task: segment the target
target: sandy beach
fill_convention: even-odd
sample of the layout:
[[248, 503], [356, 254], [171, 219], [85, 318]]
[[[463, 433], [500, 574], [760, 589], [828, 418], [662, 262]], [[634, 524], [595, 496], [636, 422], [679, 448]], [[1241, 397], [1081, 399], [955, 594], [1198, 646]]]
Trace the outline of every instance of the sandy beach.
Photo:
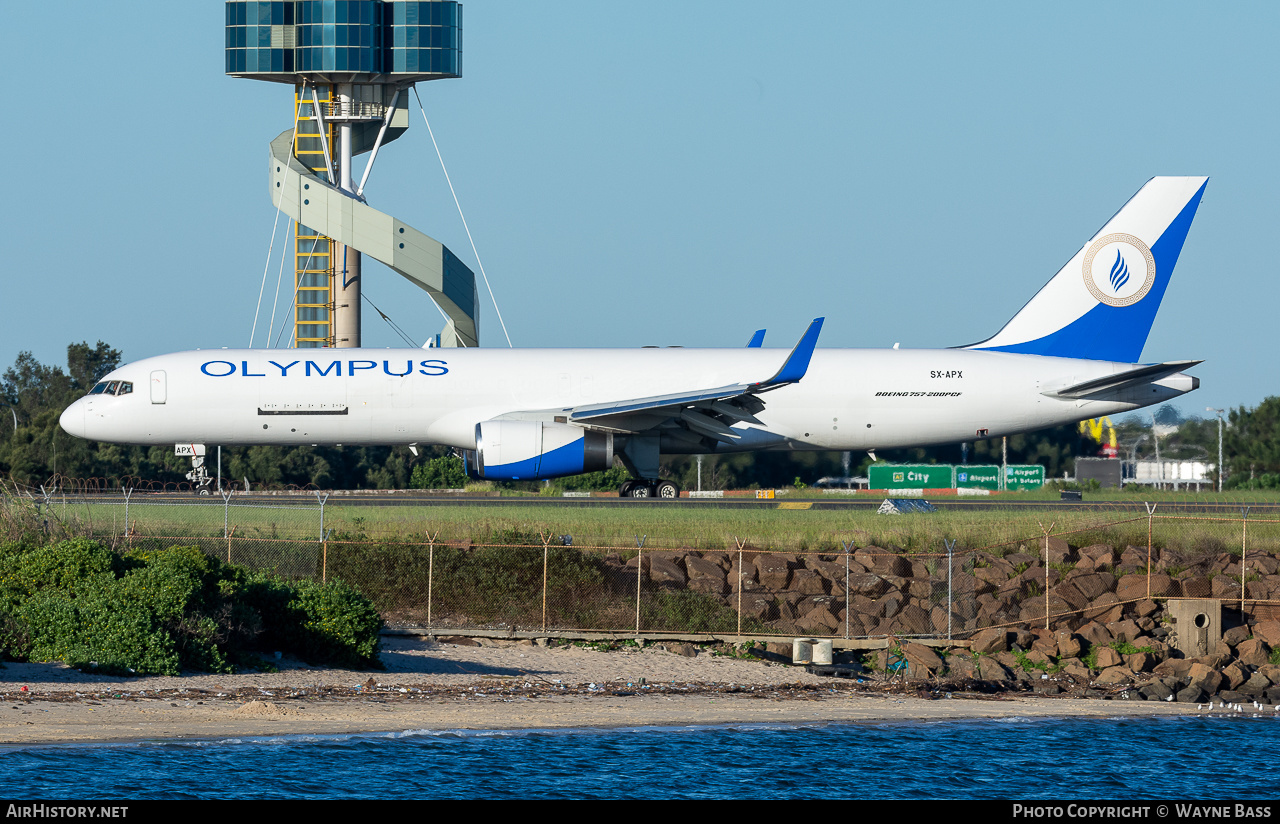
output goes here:
[[0, 673], [0, 741], [11, 745], [388, 732], [431, 730], [909, 721], [1021, 716], [1128, 716], [1196, 713], [1194, 704], [1038, 697], [1027, 694], [995, 696], [909, 690], [888, 691], [852, 680], [814, 676], [799, 667], [700, 653], [693, 657], [655, 645], [604, 652], [580, 647], [540, 647], [527, 642], [491, 642], [479, 647], [406, 636], [384, 639], [384, 671], [364, 671], [318, 668], [288, 659], [278, 661], [279, 672], [132, 678], [85, 674], [61, 665], [8, 663]]

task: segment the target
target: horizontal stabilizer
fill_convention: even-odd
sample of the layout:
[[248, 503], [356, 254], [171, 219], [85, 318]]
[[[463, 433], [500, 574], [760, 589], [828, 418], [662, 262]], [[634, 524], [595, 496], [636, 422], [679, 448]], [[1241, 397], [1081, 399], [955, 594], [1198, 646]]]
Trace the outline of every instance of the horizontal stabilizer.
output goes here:
[[1180, 372], [1202, 362], [1198, 360], [1170, 362], [1143, 366], [1099, 378], [1088, 380], [1062, 389], [1043, 392], [1045, 396], [1067, 399], [1076, 399], [1105, 392], [1110, 392], [1150, 383]]

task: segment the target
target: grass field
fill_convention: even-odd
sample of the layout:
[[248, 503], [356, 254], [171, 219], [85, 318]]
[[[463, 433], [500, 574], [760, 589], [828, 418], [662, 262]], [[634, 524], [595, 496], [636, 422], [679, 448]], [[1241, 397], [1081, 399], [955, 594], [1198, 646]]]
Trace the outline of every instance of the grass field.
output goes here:
[[[355, 506], [332, 503], [325, 505], [322, 528], [320, 506], [304, 499], [274, 505], [236, 504], [224, 508], [222, 500], [185, 498], [162, 502], [134, 501], [128, 508], [129, 530], [136, 535], [188, 537], [276, 538], [319, 541], [326, 533], [331, 539], [407, 542], [468, 539], [477, 543], [510, 542], [515, 534], [536, 542], [539, 534], [555, 545], [567, 534], [575, 546], [634, 548], [643, 539], [645, 546], [726, 550], [742, 545], [801, 551], [841, 552], [843, 545], [899, 547], [918, 553], [945, 553], [947, 540], [965, 549], [1038, 547], [1048, 532], [1078, 546], [1096, 543], [1147, 545], [1149, 523], [1144, 509], [1078, 510], [1028, 511], [1015, 509], [971, 508], [962, 501], [949, 499], [940, 511], [931, 514], [879, 515], [872, 510], [802, 510], [648, 505], [599, 508], [503, 504], [435, 506]], [[1280, 551], [1280, 515], [1252, 514], [1245, 523], [1231, 501], [1232, 507], [1213, 515], [1166, 515], [1158, 505], [1150, 524], [1153, 544], [1189, 554], [1239, 550]], [[40, 514], [76, 534], [123, 535], [126, 515], [123, 501], [89, 503], [55, 500]], [[8, 502], [5, 511], [16, 512], [22, 506], [30, 517], [31, 502]], [[1155, 501], [1188, 500], [1189, 496], [1166, 493]], [[1207, 494], [1193, 500], [1218, 500]], [[1030, 500], [1020, 494], [1009, 501]]]

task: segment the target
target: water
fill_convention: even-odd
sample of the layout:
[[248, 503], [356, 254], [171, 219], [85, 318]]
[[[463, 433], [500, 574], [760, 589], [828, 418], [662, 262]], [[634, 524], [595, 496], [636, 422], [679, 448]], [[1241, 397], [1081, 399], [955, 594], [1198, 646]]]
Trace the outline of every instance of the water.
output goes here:
[[96, 798], [261, 798], [282, 799], [423, 798], [576, 798], [719, 799], [759, 798], [1154, 799], [1272, 798], [1280, 796], [1280, 779], [1268, 765], [1280, 742], [1280, 719], [1178, 717], [1130, 719], [1012, 719], [914, 723], [485, 732], [410, 732], [395, 734], [32, 747], [0, 748], [0, 797], [48, 800]]

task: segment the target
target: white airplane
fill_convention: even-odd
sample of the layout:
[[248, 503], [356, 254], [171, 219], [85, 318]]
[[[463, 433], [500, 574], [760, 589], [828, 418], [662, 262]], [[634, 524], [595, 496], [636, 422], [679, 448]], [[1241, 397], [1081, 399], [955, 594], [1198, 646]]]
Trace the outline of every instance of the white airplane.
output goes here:
[[1199, 387], [1199, 379], [1182, 373], [1199, 360], [1139, 365], [1142, 350], [1206, 185], [1205, 177], [1153, 177], [997, 334], [980, 343], [940, 350], [815, 349], [823, 319], [815, 319], [790, 353], [762, 348], [763, 330], [745, 348], [725, 349], [271, 349], [190, 351], [144, 359], [113, 371], [61, 414], [61, 426], [72, 435], [98, 441], [152, 445], [176, 444], [449, 445], [463, 454], [468, 473], [479, 479], [540, 480], [609, 468], [618, 457], [634, 477], [620, 491], [632, 497], [677, 497], [678, 487], [658, 478], [659, 455], [764, 450], [867, 450], [955, 443], [1030, 431], [1162, 403]]

